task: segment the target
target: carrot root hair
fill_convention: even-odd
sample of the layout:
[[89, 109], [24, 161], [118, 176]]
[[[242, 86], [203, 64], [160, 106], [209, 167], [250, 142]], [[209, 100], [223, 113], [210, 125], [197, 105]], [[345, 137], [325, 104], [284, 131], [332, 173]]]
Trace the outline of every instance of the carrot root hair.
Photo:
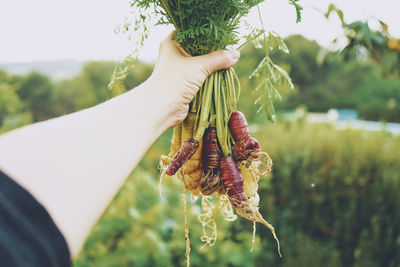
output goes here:
[[170, 156], [162, 155], [161, 156], [158, 168], [159, 168], [160, 172], [161, 172], [159, 181], [158, 185], [159, 189], [159, 194], [161, 199], [164, 200], [165, 198], [162, 192], [162, 183], [164, 176], [165, 174], [166, 176], [166, 170], [167, 166], [171, 163], [172, 159]]
[[217, 239], [217, 226], [213, 216], [212, 210], [214, 206], [211, 201], [211, 197], [207, 196], [202, 196], [201, 206], [202, 208], [202, 212], [204, 212], [197, 217], [202, 225], [203, 234], [200, 238], [200, 240], [204, 243], [203, 247], [208, 244], [210, 247], [214, 246]]
[[234, 213], [232, 205], [227, 195], [225, 194], [219, 194], [217, 198], [219, 202], [219, 208], [223, 214], [225, 220], [228, 221], [234, 221], [237, 219], [237, 215], [235, 214]]
[[254, 153], [255, 158], [248, 158], [244, 164], [252, 170], [257, 177], [266, 176], [271, 172], [273, 164], [272, 160], [268, 154], [269, 153], [263, 152], [256, 152], [258, 153]]
[[[238, 215], [247, 219], [254, 222], [258, 222], [268, 227], [273, 235], [273, 236], [277, 243], [278, 247], [278, 252], [281, 258], [280, 245], [279, 240], [276, 235], [274, 227], [265, 220], [259, 211], [258, 202], [259, 202], [259, 198], [257, 193], [252, 197], [248, 199], [245, 194], [243, 185], [244, 179], [241, 173], [239, 166], [235, 160], [232, 156], [227, 156], [222, 158], [221, 163], [221, 178], [225, 187], [227, 191], [227, 194], [231, 202], [236, 208]], [[269, 156], [266, 158], [270, 160]], [[272, 167], [272, 160], [271, 165]]]
[[253, 222], [253, 227], [252, 242], [252, 246], [250, 250], [250, 252], [253, 252], [255, 247], [255, 243], [256, 229], [256, 222]]
[[277, 249], [280, 257], [282, 257], [282, 255], [280, 249], [280, 243], [275, 231], [274, 227], [264, 219], [262, 215], [259, 211], [259, 207], [253, 205], [248, 201], [241, 203], [240, 207], [236, 207], [236, 210], [239, 216], [243, 217], [251, 221], [260, 223], [264, 225], [268, 228], [269, 228], [273, 236], [277, 243]]
[[185, 256], [186, 254], [186, 259], [187, 267], [191, 266], [190, 265], [190, 254], [191, 250], [190, 245], [189, 230], [188, 223], [187, 204], [186, 194], [186, 190], [185, 187], [182, 194], [184, 205], [184, 216], [185, 234], [186, 251]]

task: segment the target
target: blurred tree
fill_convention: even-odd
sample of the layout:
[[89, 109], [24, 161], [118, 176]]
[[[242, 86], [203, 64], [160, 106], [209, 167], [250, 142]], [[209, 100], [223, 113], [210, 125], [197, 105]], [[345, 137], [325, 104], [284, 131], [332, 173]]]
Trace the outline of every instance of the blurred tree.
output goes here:
[[95, 105], [103, 102], [109, 99], [113, 96], [113, 92], [108, 89], [107, 85], [109, 81], [115, 65], [114, 61], [91, 61], [84, 64], [81, 74], [74, 78], [62, 81], [57, 85], [56, 94], [56, 101], [58, 104], [58, 113], [63, 114], [67, 114], [79, 110], [91, 107]]
[[124, 82], [125, 87], [129, 90], [137, 86], [146, 80], [151, 74], [155, 65], [146, 63], [137, 60], [132, 63], [133, 64], [133, 68], [132, 68], [128, 71], [126, 79]]
[[[278, 110], [290, 110], [304, 104], [311, 112], [326, 112], [329, 108], [357, 109], [362, 118], [372, 120], [400, 121], [400, 116], [396, 116], [400, 100], [398, 92], [395, 88], [400, 88], [400, 81], [396, 76], [389, 78], [383, 76], [382, 66], [376, 63], [357, 59], [347, 60], [341, 55], [328, 53], [322, 62], [317, 61], [321, 47], [318, 44], [299, 35], [294, 35], [285, 39], [291, 54], [287, 54], [271, 51], [273, 60], [289, 72], [296, 89], [287, 93], [282, 102], [277, 103]], [[262, 57], [262, 50], [249, 46], [243, 50], [241, 59], [235, 68], [242, 84], [242, 94], [247, 96], [241, 98], [238, 106], [251, 120], [260, 121], [264, 120], [263, 115], [256, 112], [258, 106], [253, 104], [256, 97], [252, 96], [255, 86], [253, 80], [248, 80], [249, 70], [253, 68]]]
[[316, 59], [320, 47], [315, 41], [310, 41], [300, 35], [291, 36], [286, 39], [287, 45], [291, 52], [289, 55], [277, 54], [278, 60], [286, 62], [291, 66], [291, 75], [296, 86], [297, 93], [288, 98], [284, 106], [286, 109], [293, 109], [300, 105], [306, 105], [310, 111], [326, 111], [331, 108], [355, 108], [357, 99], [353, 98], [357, 91], [355, 89], [362, 79], [364, 74], [371, 70], [371, 66], [357, 62], [345, 62], [342, 57], [335, 55], [329, 55], [322, 64], [318, 64]]
[[[347, 61], [356, 58], [370, 58], [381, 65], [381, 71], [386, 76], [393, 74], [394, 75], [400, 75], [400, 39], [397, 39], [390, 35], [388, 31], [388, 25], [381, 20], [375, 19], [371, 19], [364, 21], [356, 21], [349, 23], [345, 22], [343, 11], [338, 8], [333, 4], [330, 4], [327, 11], [324, 15], [327, 19], [332, 13], [336, 13], [340, 19], [341, 25], [344, 30], [344, 35], [348, 43], [341, 52]], [[369, 23], [372, 20], [379, 22], [380, 29], [372, 30]], [[335, 38], [334, 43], [338, 40]]]
[[397, 77], [393, 76], [383, 79], [381, 71], [376, 69], [368, 75], [364, 75], [363, 79], [359, 83], [357, 90], [358, 94], [357, 109], [361, 118], [372, 120], [385, 120], [391, 122], [400, 122], [400, 81]]
[[58, 107], [58, 112], [61, 114], [66, 114], [96, 105], [109, 99], [114, 96], [124, 93], [127, 89], [125, 88], [131, 89], [143, 82], [151, 73], [152, 69], [152, 65], [139, 62], [136, 63], [134, 68], [127, 73], [127, 76], [123, 85], [111, 90], [108, 87], [109, 82], [115, 68], [116, 63], [112, 61], [105, 61], [97, 62], [93, 61], [85, 64], [81, 74], [74, 78], [62, 81], [57, 85], [56, 96]]
[[38, 73], [33, 72], [22, 79], [19, 87], [17, 91], [18, 95], [26, 104], [26, 108], [29, 109], [32, 114], [34, 121], [41, 121], [55, 116], [55, 105], [53, 95], [54, 91], [52, 82], [45, 76]]
[[9, 78], [8, 74], [2, 71], [0, 71], [0, 126], [2, 125], [3, 121], [6, 117], [7, 115], [11, 114], [16, 113], [21, 110], [22, 106], [22, 103], [17, 93], [16, 92], [16, 87], [8, 83]]
[[3, 71], [0, 71], [0, 132], [16, 128], [29, 123], [32, 121], [31, 113], [27, 110], [24, 103], [17, 94], [17, 90], [19, 82], [21, 78], [16, 76], [10, 75]]

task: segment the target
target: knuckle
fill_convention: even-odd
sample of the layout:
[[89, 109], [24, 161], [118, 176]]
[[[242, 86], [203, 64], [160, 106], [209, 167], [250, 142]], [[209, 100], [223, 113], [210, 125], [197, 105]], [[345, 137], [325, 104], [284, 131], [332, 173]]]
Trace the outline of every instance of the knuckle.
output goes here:
[[225, 68], [231, 64], [231, 57], [229, 52], [224, 50], [223, 50], [216, 51], [216, 52], [219, 58], [218, 60], [219, 62], [218, 67], [221, 68]]
[[176, 116], [173, 117], [176, 119], [174, 119], [172, 124], [175, 125], [176, 125], [182, 122], [186, 117], [188, 113], [189, 109], [189, 105], [185, 104], [186, 105], [181, 105], [178, 109], [176, 113]]
[[229, 65], [231, 62], [231, 57], [229, 52], [225, 51], [223, 51], [224, 53], [223, 57], [223, 61], [224, 65]]
[[222, 58], [223, 58], [227, 57], [227, 52], [223, 50], [219, 50], [215, 52], [217, 56], [218, 56]]
[[210, 67], [203, 64], [200, 64], [198, 68], [200, 72], [204, 77], [204, 78], [209, 76], [211, 73]]
[[189, 90], [189, 89], [184, 92], [183, 91], [182, 98], [182, 99], [185, 105], [186, 105], [191, 102], [195, 94], [194, 90]]

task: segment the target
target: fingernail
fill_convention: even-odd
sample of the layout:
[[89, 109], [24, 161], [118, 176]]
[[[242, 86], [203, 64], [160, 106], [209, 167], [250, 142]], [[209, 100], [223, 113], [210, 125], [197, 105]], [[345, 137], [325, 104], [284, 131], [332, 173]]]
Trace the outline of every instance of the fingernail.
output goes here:
[[240, 52], [237, 50], [231, 50], [229, 51], [234, 59], [238, 59], [240, 56]]

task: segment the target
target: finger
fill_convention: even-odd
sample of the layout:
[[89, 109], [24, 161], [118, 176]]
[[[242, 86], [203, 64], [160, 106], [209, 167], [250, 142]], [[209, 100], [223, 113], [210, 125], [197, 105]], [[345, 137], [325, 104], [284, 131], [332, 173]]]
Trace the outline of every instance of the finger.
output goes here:
[[182, 46], [178, 44], [178, 48], [183, 56], [187, 57], [191, 57], [191, 55], [184, 50]]
[[201, 61], [200, 62], [209, 74], [221, 69], [225, 69], [230, 67], [234, 65], [238, 60], [240, 56], [240, 52], [236, 50], [219, 50], [209, 54], [195, 57], [193, 58], [199, 61]]
[[168, 52], [173, 52], [173, 54], [182, 56], [187, 57], [191, 57], [191, 55], [183, 49], [183, 48], [175, 39], [174, 41], [174, 36], [176, 32], [174, 29], [161, 43], [161, 48], [164, 47], [165, 47]]
[[176, 31], [172, 31], [160, 44], [160, 54], [162, 54], [164, 53], [168, 55], [182, 56], [182, 53], [178, 46], [180, 46], [178, 42], [174, 40], [173, 39], [175, 32]]

